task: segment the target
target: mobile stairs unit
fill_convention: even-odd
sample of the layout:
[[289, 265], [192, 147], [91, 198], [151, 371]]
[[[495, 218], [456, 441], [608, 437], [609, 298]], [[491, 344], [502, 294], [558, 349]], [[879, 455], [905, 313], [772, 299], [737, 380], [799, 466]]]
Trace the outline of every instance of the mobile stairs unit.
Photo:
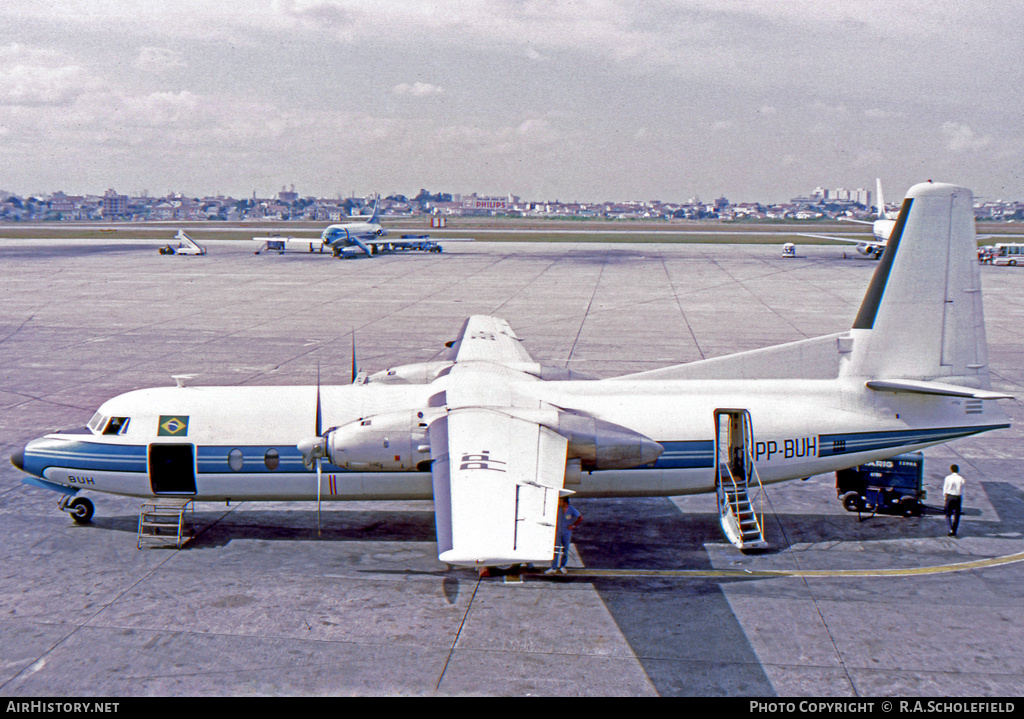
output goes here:
[[192, 500], [187, 498], [161, 497], [155, 500], [143, 504], [140, 509], [137, 545], [139, 549], [173, 545], [179, 549], [194, 536], [194, 505]]
[[752, 430], [749, 412], [745, 410], [715, 410], [716, 432], [716, 487], [721, 526], [728, 540], [743, 552], [759, 550], [769, 548], [763, 533], [763, 506], [764, 490], [751, 455], [752, 441]]

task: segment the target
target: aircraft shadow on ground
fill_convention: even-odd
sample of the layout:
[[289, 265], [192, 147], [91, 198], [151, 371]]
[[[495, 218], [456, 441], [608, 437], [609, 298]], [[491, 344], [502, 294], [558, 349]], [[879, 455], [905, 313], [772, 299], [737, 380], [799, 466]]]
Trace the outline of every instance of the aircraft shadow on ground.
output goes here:
[[[573, 503], [584, 512], [584, 525], [574, 534], [574, 543], [588, 567], [607, 569], [707, 569], [706, 544], [726, 544], [716, 512], [682, 512], [671, 501], [662, 498], [580, 499]], [[223, 546], [233, 540], [329, 541], [436, 541], [433, 511], [392, 511], [385, 508], [355, 511], [323, 509], [318, 534], [316, 509], [249, 510], [244, 507], [209, 511], [201, 502], [194, 514], [196, 536], [188, 545], [195, 548]], [[770, 547], [760, 553], [781, 553], [796, 545], [837, 542], [863, 542], [940, 537], [947, 532], [941, 507], [929, 505], [921, 517], [903, 517], [899, 515], [840, 512], [833, 514], [765, 514], [765, 535]], [[983, 514], [967, 500], [959, 536], [1003, 534], [1024, 531], [1024, 492], [1009, 482], [980, 482], [990, 503], [998, 512], [998, 521], [971, 522]], [[99, 511], [92, 521], [94, 528], [137, 534], [139, 517], [131, 515], [102, 516]]]
[[[663, 696], [772, 696], [776, 693], [725, 593], [730, 584], [761, 581], [757, 578], [630, 576], [627, 570], [622, 576], [604, 577], [590, 575], [543, 577], [546, 582], [586, 583], [594, 587], [656, 691]], [[596, 569], [715, 570], [707, 544], [726, 545], [716, 512], [684, 512], [666, 498], [576, 500], [585, 521], [572, 540], [583, 566]], [[350, 542], [433, 542], [436, 538], [432, 511], [391, 511], [383, 507], [379, 510], [323, 511], [321, 534], [317, 535], [315, 510], [245, 510], [196, 511], [195, 520], [198, 533], [185, 550], [221, 547], [235, 540]], [[768, 554], [779, 554], [798, 544], [888, 541], [899, 539], [939, 538], [945, 535], [945, 519], [934, 510], [918, 518], [883, 515], [859, 519], [856, 513], [814, 514], [777, 514], [766, 517]], [[999, 508], [997, 521], [971, 522], [983, 513], [968, 503], [960, 536], [1002, 534], [1024, 529], [1024, 492], [1007, 482], [982, 482], [982, 486], [992, 506]], [[455, 602], [461, 590], [462, 570], [429, 572], [412, 567], [407, 572], [439, 576], [448, 602]], [[138, 518], [124, 515], [93, 520], [97, 528], [135, 534]], [[734, 551], [738, 561], [745, 556], [725, 545], [722, 552]]]

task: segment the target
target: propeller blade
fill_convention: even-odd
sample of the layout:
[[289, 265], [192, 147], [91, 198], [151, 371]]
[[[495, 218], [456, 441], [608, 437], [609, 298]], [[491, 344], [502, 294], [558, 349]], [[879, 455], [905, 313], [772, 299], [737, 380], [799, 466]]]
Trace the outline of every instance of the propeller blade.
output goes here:
[[315, 434], [319, 437], [322, 433], [322, 415], [320, 389], [320, 366], [318, 360], [317, 375], [316, 409]]
[[322, 485], [321, 462], [321, 458], [316, 458], [317, 482], [317, 521], [318, 537], [321, 533], [321, 491]]
[[351, 376], [351, 380], [353, 384], [355, 383], [358, 375], [358, 370], [356, 353], [355, 336], [354, 329], [352, 335], [352, 357]]

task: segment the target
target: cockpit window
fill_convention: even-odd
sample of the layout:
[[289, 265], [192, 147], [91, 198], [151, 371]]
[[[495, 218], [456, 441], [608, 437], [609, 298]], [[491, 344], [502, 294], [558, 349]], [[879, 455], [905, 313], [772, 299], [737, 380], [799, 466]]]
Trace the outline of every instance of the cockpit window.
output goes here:
[[94, 432], [98, 432], [103, 425], [105, 421], [105, 417], [100, 413], [96, 412], [87, 424], [88, 429]]
[[125, 433], [128, 427], [131, 418], [123, 417], [111, 417], [102, 433], [105, 435], [120, 435]]

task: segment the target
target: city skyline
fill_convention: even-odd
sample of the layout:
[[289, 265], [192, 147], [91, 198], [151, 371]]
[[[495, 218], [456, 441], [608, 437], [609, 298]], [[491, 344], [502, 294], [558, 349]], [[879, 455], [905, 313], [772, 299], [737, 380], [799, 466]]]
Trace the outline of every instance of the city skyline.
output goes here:
[[649, 198], [671, 201], [727, 195], [735, 201], [783, 202], [830, 178], [836, 186], [869, 187], [880, 176], [888, 198], [897, 199], [914, 183], [929, 179], [964, 184], [982, 198], [1024, 197], [1024, 155], [1021, 36], [1024, 20], [1008, 0], [974, 4], [909, 0], [845, 0], [829, 3], [738, 0], [633, 3], [617, 0], [554, 2], [287, 0], [151, 3], [23, 0], [0, 8], [5, 37], [0, 46], [0, 188], [24, 195], [59, 189], [74, 195], [110, 186], [159, 193], [182, 187], [197, 195], [270, 195], [291, 182], [319, 197], [405, 192], [415, 183], [449, 192], [597, 201]]

